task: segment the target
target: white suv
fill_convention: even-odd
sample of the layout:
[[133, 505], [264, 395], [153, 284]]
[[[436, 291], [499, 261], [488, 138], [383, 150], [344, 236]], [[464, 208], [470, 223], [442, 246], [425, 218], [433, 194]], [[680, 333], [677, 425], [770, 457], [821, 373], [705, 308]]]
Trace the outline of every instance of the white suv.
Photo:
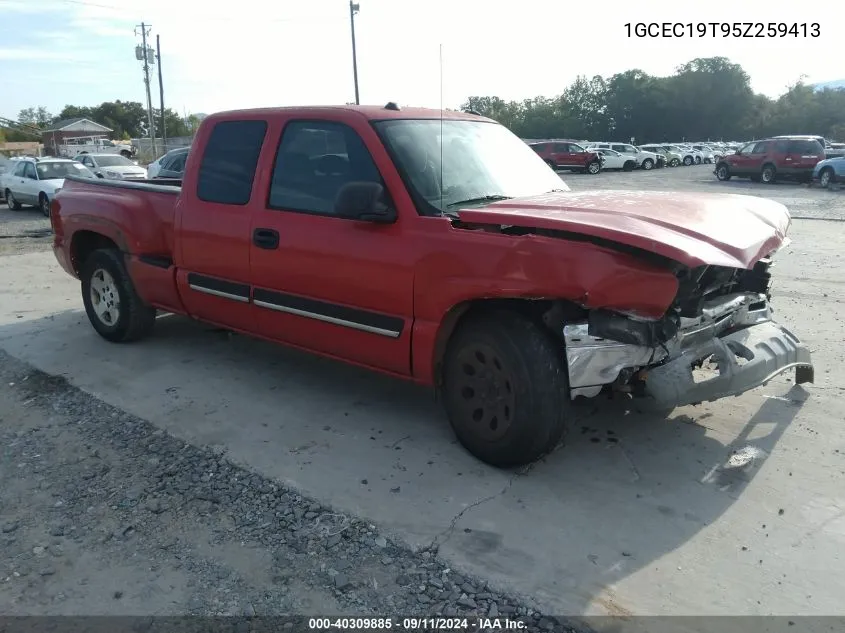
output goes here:
[[603, 149], [611, 149], [634, 158], [639, 168], [646, 170], [650, 170], [659, 165], [660, 159], [656, 153], [644, 151], [631, 144], [602, 142], [592, 142], [588, 146]]

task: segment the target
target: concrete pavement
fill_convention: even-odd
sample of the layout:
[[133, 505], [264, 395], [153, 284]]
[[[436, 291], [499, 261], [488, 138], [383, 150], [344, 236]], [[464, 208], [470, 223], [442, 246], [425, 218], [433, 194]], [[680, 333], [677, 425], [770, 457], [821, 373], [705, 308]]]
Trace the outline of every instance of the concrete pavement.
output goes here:
[[366, 517], [415, 546], [440, 543], [440, 552], [450, 563], [538, 601], [549, 614], [845, 614], [845, 494], [842, 484], [845, 467], [845, 382], [841, 291], [845, 234], [842, 223], [796, 220], [791, 235], [795, 244], [777, 258], [774, 304], [778, 318], [811, 344], [817, 369], [815, 386], [795, 387], [790, 375], [737, 399], [674, 411], [668, 421], [628, 412], [610, 403], [580, 408], [568, 445], [525, 473], [500, 472], [476, 461], [457, 445], [441, 411], [427, 390], [171, 316], [160, 318], [155, 336], [139, 344], [119, 346], [101, 340], [86, 321], [77, 282], [60, 271], [50, 252], [0, 258], [0, 346], [10, 353], [190, 442], [218, 447], [235, 461], [298, 488], [328, 504]]

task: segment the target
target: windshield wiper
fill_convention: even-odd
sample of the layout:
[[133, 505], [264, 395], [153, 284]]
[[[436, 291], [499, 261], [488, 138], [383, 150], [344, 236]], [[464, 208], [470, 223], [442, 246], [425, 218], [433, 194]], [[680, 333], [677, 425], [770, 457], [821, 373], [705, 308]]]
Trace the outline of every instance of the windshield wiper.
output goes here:
[[512, 196], [498, 195], [488, 195], [454, 202], [447, 205], [446, 208], [452, 208], [456, 206], [463, 205], [490, 202], [512, 199]]

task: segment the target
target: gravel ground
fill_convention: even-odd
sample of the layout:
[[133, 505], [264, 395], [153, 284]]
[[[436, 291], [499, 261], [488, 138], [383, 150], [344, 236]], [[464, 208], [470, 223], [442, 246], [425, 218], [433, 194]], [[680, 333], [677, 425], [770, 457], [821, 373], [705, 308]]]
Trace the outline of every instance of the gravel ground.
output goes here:
[[36, 208], [25, 207], [19, 211], [11, 211], [3, 201], [0, 205], [0, 256], [21, 254], [46, 250], [50, 248], [52, 233], [49, 220]]
[[2, 498], [0, 596], [0, 613], [8, 615], [180, 615], [274, 616], [295, 614], [396, 615], [522, 617], [532, 630], [574, 631], [566, 624], [539, 614], [522, 601], [497, 593], [482, 581], [451, 571], [436, 559], [436, 548], [414, 553], [389, 541], [377, 528], [326, 507], [228, 461], [226, 456], [192, 446], [69, 385], [63, 378], [47, 376], [0, 352], [0, 426]]

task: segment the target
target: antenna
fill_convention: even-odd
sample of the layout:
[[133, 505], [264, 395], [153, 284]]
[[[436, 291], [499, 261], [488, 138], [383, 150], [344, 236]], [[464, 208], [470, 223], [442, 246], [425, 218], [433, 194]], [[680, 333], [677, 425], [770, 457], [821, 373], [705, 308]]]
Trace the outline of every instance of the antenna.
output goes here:
[[441, 42], [439, 47], [440, 103], [440, 208], [443, 209], [444, 198], [443, 197], [444, 184], [443, 175], [444, 170], [443, 163], [443, 148], [444, 144], [443, 125], [443, 109], [444, 105], [443, 100], [443, 46]]

